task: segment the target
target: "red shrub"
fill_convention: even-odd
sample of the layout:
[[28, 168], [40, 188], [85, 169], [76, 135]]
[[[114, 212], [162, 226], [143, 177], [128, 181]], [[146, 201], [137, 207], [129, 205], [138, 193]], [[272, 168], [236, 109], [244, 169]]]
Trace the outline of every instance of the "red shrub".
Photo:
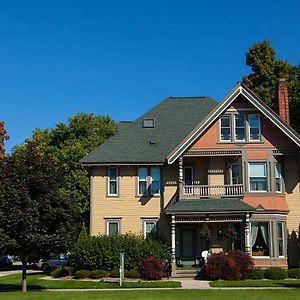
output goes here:
[[163, 261], [158, 258], [150, 256], [151, 257], [143, 258], [141, 259], [138, 267], [138, 271], [143, 279], [152, 280], [160, 280], [164, 275], [163, 269], [164, 267]]
[[247, 278], [248, 278], [249, 272], [253, 269], [254, 265], [253, 259], [246, 253], [239, 250], [234, 250], [236, 251], [229, 251], [227, 255], [235, 261], [240, 271], [240, 278], [237, 278], [243, 280]]
[[240, 278], [240, 272], [239, 268], [237, 264], [234, 260], [224, 253], [219, 253], [217, 254], [213, 254], [208, 258], [207, 263], [205, 266], [205, 272], [208, 277], [213, 280], [223, 279], [230, 280], [236, 280]]

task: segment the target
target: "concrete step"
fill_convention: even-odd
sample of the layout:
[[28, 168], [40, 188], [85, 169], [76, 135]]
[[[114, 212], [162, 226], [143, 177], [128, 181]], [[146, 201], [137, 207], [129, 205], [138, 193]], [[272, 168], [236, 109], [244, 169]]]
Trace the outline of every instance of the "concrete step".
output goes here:
[[176, 273], [172, 275], [172, 277], [179, 278], [195, 278], [198, 273], [200, 270], [200, 268], [177, 268], [176, 271]]

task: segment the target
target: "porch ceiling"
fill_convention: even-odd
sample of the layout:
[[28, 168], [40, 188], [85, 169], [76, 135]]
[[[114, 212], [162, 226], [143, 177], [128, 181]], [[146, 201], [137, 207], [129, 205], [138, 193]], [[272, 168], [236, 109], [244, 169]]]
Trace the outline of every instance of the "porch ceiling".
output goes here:
[[215, 198], [213, 199], [191, 199], [185, 200], [187, 199], [182, 199], [169, 206], [166, 210], [166, 214], [183, 213], [210, 213], [214, 212], [218, 213], [231, 212], [252, 212], [256, 209], [245, 203], [238, 198]]

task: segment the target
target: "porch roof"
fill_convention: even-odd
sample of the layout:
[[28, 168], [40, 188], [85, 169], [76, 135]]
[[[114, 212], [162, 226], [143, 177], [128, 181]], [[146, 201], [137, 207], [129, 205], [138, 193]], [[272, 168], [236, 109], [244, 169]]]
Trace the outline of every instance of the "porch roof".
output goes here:
[[249, 205], [242, 201], [238, 198], [217, 198], [211, 199], [191, 199], [185, 200], [187, 199], [182, 199], [171, 205], [166, 209], [166, 214], [179, 213], [210, 213], [215, 212], [219, 213], [228, 212], [251, 212], [255, 211], [255, 208]]

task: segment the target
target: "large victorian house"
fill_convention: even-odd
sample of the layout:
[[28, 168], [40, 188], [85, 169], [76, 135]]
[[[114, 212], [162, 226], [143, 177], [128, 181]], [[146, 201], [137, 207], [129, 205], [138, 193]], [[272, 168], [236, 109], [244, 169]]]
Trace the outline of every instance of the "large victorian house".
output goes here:
[[284, 267], [298, 262], [298, 249], [295, 237], [300, 219], [299, 160], [300, 148], [300, 136], [290, 127], [287, 88], [284, 80], [279, 80], [277, 93], [278, 113], [273, 111], [242, 83], [238, 83], [228, 95], [219, 103], [207, 97], [171, 97], [164, 100], [134, 122], [121, 122], [118, 133], [81, 160], [82, 164], [90, 170], [90, 231], [92, 235], [130, 232], [157, 235], [168, 241], [172, 250], [173, 275], [179, 265], [187, 266], [195, 263], [205, 249], [214, 252], [241, 249], [252, 256], [257, 267], [279, 266]]

